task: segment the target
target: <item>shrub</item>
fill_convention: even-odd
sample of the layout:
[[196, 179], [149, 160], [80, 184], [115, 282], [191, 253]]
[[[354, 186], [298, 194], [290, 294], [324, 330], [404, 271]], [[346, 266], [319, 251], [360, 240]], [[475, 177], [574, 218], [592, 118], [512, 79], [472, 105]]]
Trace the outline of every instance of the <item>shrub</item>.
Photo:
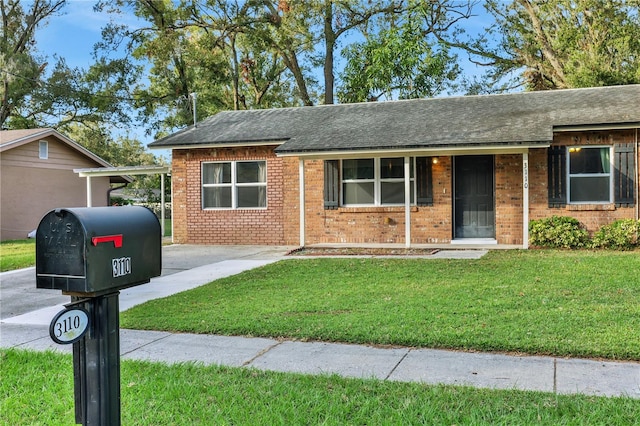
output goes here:
[[530, 244], [534, 246], [549, 248], [580, 248], [589, 246], [589, 236], [587, 231], [580, 223], [577, 219], [571, 217], [557, 216], [535, 220], [530, 221], [529, 228]]
[[623, 250], [628, 250], [633, 249], [640, 244], [638, 236], [640, 232], [640, 222], [632, 219], [621, 219], [600, 228], [594, 235], [592, 241], [593, 248], [603, 248]]

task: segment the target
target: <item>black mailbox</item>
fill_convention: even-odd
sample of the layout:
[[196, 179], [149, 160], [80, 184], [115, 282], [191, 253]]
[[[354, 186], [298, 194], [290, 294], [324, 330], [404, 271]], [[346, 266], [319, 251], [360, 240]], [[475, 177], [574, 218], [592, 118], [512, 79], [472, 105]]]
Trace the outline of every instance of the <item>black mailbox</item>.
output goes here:
[[136, 206], [119, 207], [63, 208], [53, 210], [44, 216], [36, 231], [36, 287], [46, 289], [59, 289], [65, 293], [93, 295], [121, 289], [148, 282], [151, 278], [161, 275], [161, 229], [158, 219], [152, 211], [144, 207]]

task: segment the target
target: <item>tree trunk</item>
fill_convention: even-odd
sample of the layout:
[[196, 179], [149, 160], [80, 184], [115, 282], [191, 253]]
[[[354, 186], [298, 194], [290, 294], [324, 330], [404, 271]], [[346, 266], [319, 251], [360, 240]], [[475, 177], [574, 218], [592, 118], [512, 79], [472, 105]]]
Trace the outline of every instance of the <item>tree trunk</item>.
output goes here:
[[324, 98], [324, 104], [334, 104], [334, 75], [333, 71], [334, 61], [334, 52], [336, 40], [336, 35], [333, 29], [333, 5], [331, 1], [327, 1], [324, 10], [324, 25], [325, 47], [324, 76], [325, 83]]

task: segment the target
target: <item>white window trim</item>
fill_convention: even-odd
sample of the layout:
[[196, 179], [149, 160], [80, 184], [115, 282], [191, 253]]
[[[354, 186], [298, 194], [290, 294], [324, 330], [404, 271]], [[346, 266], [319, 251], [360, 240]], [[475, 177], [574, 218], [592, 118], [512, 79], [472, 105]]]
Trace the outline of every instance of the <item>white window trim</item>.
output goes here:
[[[381, 163], [382, 157], [374, 157], [374, 179], [340, 179], [341, 186], [340, 193], [340, 205], [346, 207], [391, 207], [404, 206], [406, 203], [381, 203], [381, 183], [403, 183], [406, 178], [381, 178]], [[344, 183], [374, 183], [374, 204], [345, 204], [344, 199]], [[409, 204], [415, 207], [417, 196], [417, 187], [415, 183], [416, 163], [416, 157], [410, 157], [411, 164], [410, 169], [413, 170], [413, 176], [409, 178], [413, 185], [412, 195], [413, 201]], [[340, 174], [342, 177], [343, 171], [343, 160], [340, 160]], [[362, 158], [357, 158], [363, 160], [369, 160], [373, 158]], [[404, 157], [384, 157], [385, 158], [400, 158], [404, 159]]]
[[[613, 203], [614, 191], [614, 181], [613, 177], [614, 163], [614, 154], [613, 147], [609, 145], [581, 145], [579, 146], [567, 146], [566, 161], [567, 185], [566, 183], [567, 197], [567, 204], [573, 205], [577, 205], [600, 204], [604, 205]], [[575, 149], [577, 148], [581, 149], [586, 148], [605, 148], [609, 149], [609, 160], [610, 164], [609, 169], [609, 173], [593, 173], [571, 174], [570, 169], [571, 164], [570, 159], [571, 149]], [[604, 177], [609, 177], [609, 201], [580, 201], [582, 202], [571, 201], [571, 177]]]
[[43, 159], [44, 160], [48, 159], [49, 150], [49, 146], [48, 141], [43, 140], [39, 140], [39, 159]]
[[[265, 194], [265, 207], [238, 207], [237, 194], [237, 188], [242, 187], [265, 187], [265, 192], [267, 187], [268, 165], [266, 160], [231, 160], [229, 161], [212, 161], [202, 162], [201, 167], [201, 206], [202, 210], [266, 210], [268, 206], [268, 198]], [[237, 163], [252, 163], [254, 162], [262, 162], [265, 166], [265, 182], [237, 183]], [[213, 188], [216, 187], [230, 187], [232, 200], [231, 207], [204, 207], [204, 192], [205, 188]], [[205, 164], [231, 164], [231, 182], [229, 183], [207, 184], [203, 183], [204, 170]]]

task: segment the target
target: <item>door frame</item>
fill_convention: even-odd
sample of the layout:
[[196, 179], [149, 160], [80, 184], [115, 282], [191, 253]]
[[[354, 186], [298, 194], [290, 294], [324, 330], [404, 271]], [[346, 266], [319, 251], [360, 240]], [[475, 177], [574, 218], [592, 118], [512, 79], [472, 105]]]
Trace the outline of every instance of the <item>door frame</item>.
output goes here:
[[[485, 154], [481, 155], [469, 155], [453, 156], [452, 159], [452, 213], [452, 242], [456, 241], [461, 242], [473, 242], [478, 241], [495, 243], [496, 239], [496, 213], [495, 162], [495, 155], [491, 154]], [[456, 222], [457, 215], [456, 190], [456, 181], [458, 173], [456, 162], [461, 157], [482, 157], [491, 158], [491, 170], [487, 170], [488, 174], [491, 178], [492, 210], [493, 214], [492, 235], [483, 237], [466, 237], [458, 236]]]

